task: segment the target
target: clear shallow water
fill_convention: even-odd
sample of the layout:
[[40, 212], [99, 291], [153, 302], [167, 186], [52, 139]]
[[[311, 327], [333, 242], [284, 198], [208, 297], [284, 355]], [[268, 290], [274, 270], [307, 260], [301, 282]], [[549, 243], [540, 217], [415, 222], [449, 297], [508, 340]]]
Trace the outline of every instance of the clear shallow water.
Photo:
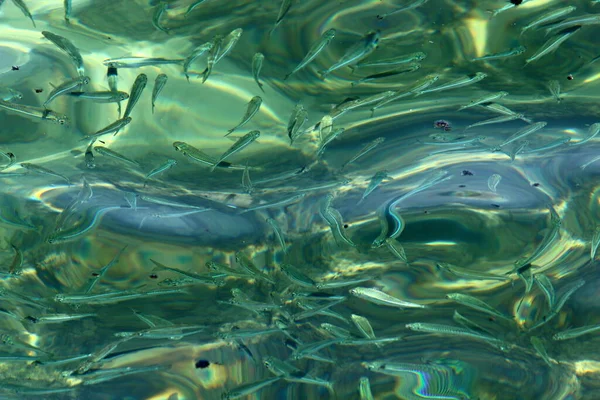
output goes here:
[[[580, 146], [562, 146], [514, 157], [490, 150], [528, 124], [520, 120], [465, 129], [468, 125], [501, 115], [481, 107], [457, 109], [491, 92], [506, 91], [510, 94], [496, 102], [534, 121], [547, 121], [546, 127], [527, 137], [529, 151], [569, 137], [572, 144], [585, 138], [590, 125], [597, 122], [597, 50], [597, 26], [585, 26], [552, 53], [525, 66], [525, 61], [545, 43], [544, 30], [531, 29], [520, 37], [522, 27], [542, 14], [564, 6], [563, 2], [533, 0], [490, 18], [487, 11], [500, 8], [508, 2], [431, 1], [418, 8], [377, 19], [399, 5], [382, 1], [294, 2], [277, 29], [269, 36], [281, 3], [207, 1], [185, 16], [189, 1], [172, 1], [161, 21], [170, 34], [159, 31], [151, 23], [157, 1], [74, 1], [70, 25], [65, 23], [62, 1], [27, 2], [37, 28], [9, 1], [0, 7], [0, 84], [23, 93], [16, 103], [40, 107], [54, 86], [78, 75], [68, 57], [40, 34], [46, 30], [68, 38], [81, 52], [91, 84], [85, 90], [108, 90], [104, 59], [125, 56], [185, 58], [199, 45], [242, 27], [241, 41], [214, 68], [207, 82], [200, 83], [206, 55], [192, 64], [190, 84], [178, 64], [118, 70], [118, 89], [128, 92], [139, 72], [150, 80], [132, 114], [133, 122], [115, 136], [101, 136], [102, 145], [139, 162], [139, 169], [94, 152], [95, 168], [88, 168], [83, 157], [89, 142], [80, 140], [118, 119], [116, 104], [97, 104], [61, 95], [48, 107], [70, 119], [66, 127], [0, 110], [2, 151], [14, 153], [18, 162], [38, 164], [66, 176], [72, 186], [58, 178], [31, 173], [16, 164], [2, 171], [2, 258], [7, 272], [16, 260], [14, 246], [23, 253], [22, 274], [3, 278], [2, 331], [22, 346], [4, 344], [3, 355], [32, 358], [2, 362], [4, 398], [109, 399], [165, 399], [175, 393], [179, 399], [217, 399], [238, 386], [272, 377], [261, 361], [268, 355], [283, 360], [293, 355], [285, 333], [257, 336], [238, 344], [217, 339], [216, 332], [273, 327], [276, 320], [302, 311], [289, 293], [309, 291], [348, 296], [333, 308], [345, 321], [321, 314], [288, 325], [287, 333], [305, 344], [331, 338], [319, 326], [329, 322], [361, 335], [350, 319], [352, 313], [368, 318], [377, 337], [403, 337], [385, 345], [333, 345], [318, 353], [335, 363], [304, 359], [289, 362], [305, 373], [332, 382], [337, 398], [358, 398], [358, 378], [368, 376], [376, 399], [596, 399], [598, 376], [597, 334], [564, 341], [552, 340], [556, 332], [597, 323], [595, 260], [590, 262], [590, 248], [598, 217], [597, 163], [580, 168], [596, 156], [596, 138]], [[155, 271], [151, 259], [173, 268], [207, 275], [206, 261], [214, 261], [236, 267], [235, 252], [243, 252], [273, 280], [228, 278], [219, 286], [194, 283], [185, 287], [186, 292], [134, 299], [113, 304], [72, 306], [55, 301], [56, 294], [79, 295], [126, 244], [125, 251], [93, 288], [92, 294], [129, 290], [141, 293], [171, 288], [163, 281], [183, 279], [177, 272]], [[391, 90], [407, 90], [436, 73], [441, 84], [478, 72], [488, 74], [482, 81], [462, 88], [403, 98], [371, 113], [370, 105], [347, 112], [333, 122], [346, 130], [318, 159], [319, 134], [311, 128], [338, 103]], [[427, 55], [417, 71], [351, 86], [359, 78], [391, 68], [339, 69], [322, 81], [317, 73], [335, 63], [356, 40], [373, 29], [381, 29], [380, 45], [365, 61], [422, 51]], [[206, 326], [203, 332], [176, 340], [135, 338], [121, 344], [85, 373], [71, 373], [83, 363], [52, 364], [58, 360], [96, 352], [118, 339], [114, 334], [149, 329], [131, 310], [176, 324]], [[222, 136], [240, 121], [250, 98], [258, 94], [264, 100], [259, 112], [232, 136], [260, 129], [261, 138], [228, 160], [241, 169], [209, 168], [189, 160], [173, 148], [173, 141], [184, 141], [217, 158], [234, 142]], [[424, 309], [402, 309], [373, 304], [348, 294], [349, 287], [321, 291], [293, 286], [280, 267], [290, 262], [316, 281], [371, 278], [358, 286], [375, 287], [395, 297], [428, 306]], [[379, 208], [418, 187], [441, 170], [450, 178], [400, 201], [395, 209], [407, 224], [395, 243], [403, 245], [408, 265], [385, 247], [370, 247], [380, 232]], [[580, 279], [584, 280], [550, 321], [532, 332], [527, 331], [552, 311], [537, 283], [525, 294], [525, 283], [512, 272], [516, 261], [532, 255], [551, 235], [552, 240], [532, 261], [531, 273], [548, 276], [559, 298]], [[459, 326], [453, 319], [455, 309], [507, 344], [498, 348], [485, 341], [461, 336], [413, 332], [404, 325], [419, 322]], [[256, 398], [334, 398], [324, 387], [280, 380], [252, 396]], [[81, 190], [84, 177], [94, 194], [71, 213], [66, 226], [92, 227], [68, 241], [48, 243], [58, 218]], [[342, 229], [355, 245], [338, 244], [318, 210], [329, 192], [344, 222]], [[310, 65], [283, 81], [322, 33], [333, 27], [337, 32], [333, 41]], [[254, 300], [280, 306], [275, 312], [257, 313], [219, 302], [231, 299], [231, 289], [240, 289]], [[287, 134], [287, 122], [297, 101], [308, 110], [307, 131], [291, 146]], [[511, 319], [496, 318], [447, 299], [449, 293], [468, 294], [486, 302]], [[117, 368], [160, 368], [95, 384], [90, 373]], [[95, 316], [51, 325], [28, 320], [58, 313], [91, 313]], [[471, 61], [475, 57], [507, 51], [522, 44], [528, 50], [520, 56], [492, 61]], [[363, 362], [402, 363], [403, 370], [392, 376], [366, 369]], [[259, 51], [266, 56], [260, 76], [266, 92], [262, 93], [251, 76], [252, 56]], [[343, 164], [365, 145], [380, 136], [386, 139], [377, 148], [342, 170]], [[290, 204], [239, 214], [240, 209], [288, 199], [302, 191], [306, 196]], [[170, 77], [152, 112], [151, 95], [154, 79], [160, 72]], [[385, 168], [389, 177], [358, 205], [372, 175]], [[143, 200], [142, 195], [212, 210], [183, 216], [188, 209]], [[485, 136], [480, 146], [434, 143], [444, 133], [457, 140]], [[171, 157], [178, 165], [146, 182], [144, 175]], [[285, 255], [265, 218], [273, 218], [284, 234], [288, 250]], [[250, 195], [242, 190], [242, 169], [247, 163], [256, 190]], [[436, 263], [449, 263], [469, 270], [471, 277], [461, 277], [438, 268]], [[580, 1], [568, 17], [597, 12], [590, 1]], [[546, 364], [529, 340], [538, 336], [551, 360]], [[563, 99], [558, 103], [547, 87], [551, 80], [559, 81]], [[475, 279], [474, 272], [509, 276], [507, 281]], [[552, 231], [549, 204], [561, 218], [560, 229]], [[453, 129], [447, 133], [433, 126], [439, 119], [449, 120]], [[503, 176], [494, 193], [486, 183], [492, 174]], [[303, 167], [303, 173], [274, 181], [263, 181]], [[138, 209], [129, 208], [127, 193], [138, 195]], [[208, 361], [209, 367], [195, 367], [200, 360]]]

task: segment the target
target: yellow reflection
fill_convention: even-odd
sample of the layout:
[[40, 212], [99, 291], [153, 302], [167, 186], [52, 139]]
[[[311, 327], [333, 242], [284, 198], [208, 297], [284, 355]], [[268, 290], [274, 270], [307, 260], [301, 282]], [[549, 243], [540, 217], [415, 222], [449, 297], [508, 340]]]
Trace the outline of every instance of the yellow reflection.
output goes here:
[[584, 79], [584, 83], [590, 83], [595, 81], [599, 79], [600, 79], [600, 72], [596, 74], [589, 77], [585, 80]]
[[469, 18], [465, 20], [465, 24], [471, 36], [472, 41], [475, 52], [476, 57], [480, 57], [484, 55], [487, 41], [487, 29], [489, 20], [478, 18]]
[[575, 374], [580, 375], [592, 373], [596, 373], [600, 372], [600, 362], [591, 360], [585, 360], [581, 361], [578, 361], [574, 363], [575, 369]]
[[458, 244], [456, 242], [446, 241], [432, 241], [434, 242], [430, 242], [424, 243], [424, 245], [429, 246], [454, 246]]

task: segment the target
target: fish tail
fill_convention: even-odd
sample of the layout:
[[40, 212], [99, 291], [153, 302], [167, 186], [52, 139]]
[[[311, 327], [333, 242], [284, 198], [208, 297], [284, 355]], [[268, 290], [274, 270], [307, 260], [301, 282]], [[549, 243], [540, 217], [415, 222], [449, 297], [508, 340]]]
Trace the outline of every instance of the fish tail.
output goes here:
[[228, 130], [227, 134], [223, 135], [226, 137], [230, 135], [235, 129], [236, 128], [231, 128], [233, 129]]
[[283, 79], [283, 81], [285, 81], [293, 74], [291, 73], [290, 73], [286, 75], [285, 76]]

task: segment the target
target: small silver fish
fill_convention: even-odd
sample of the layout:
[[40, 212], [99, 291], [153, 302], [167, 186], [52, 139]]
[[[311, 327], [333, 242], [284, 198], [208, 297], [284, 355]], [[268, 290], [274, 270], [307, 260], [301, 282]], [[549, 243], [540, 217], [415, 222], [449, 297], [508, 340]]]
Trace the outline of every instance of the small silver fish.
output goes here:
[[168, 8], [169, 4], [166, 2], [161, 2], [156, 8], [154, 14], [153, 13], [152, 23], [155, 28], [165, 33], [169, 33], [169, 29], [162, 26], [160, 22], [161, 19], [163, 15]]
[[146, 180], [173, 167], [177, 165], [177, 161], [173, 159], [168, 159], [166, 162], [157, 167], [152, 170], [145, 176]]
[[66, 181], [69, 185], [71, 184], [69, 179], [63, 175], [41, 166], [35, 164], [27, 163], [21, 163], [20, 166], [30, 171], [37, 172], [35, 173], [46, 175], [57, 177]]
[[111, 103], [123, 101], [129, 99], [129, 94], [125, 92], [117, 91], [103, 91], [87, 92], [78, 91], [66, 93], [70, 96], [75, 97], [79, 99], [88, 100], [98, 103]]
[[23, 0], [13, 0], [13, 4], [19, 8], [25, 16], [29, 18], [32, 22], [34, 27], [36, 27], [36, 25], [32, 15], [29, 10], [26, 4]]
[[288, 74], [284, 77], [284, 81], [314, 60], [329, 44], [332, 41], [336, 34], [336, 29], [330, 29], [323, 33], [320, 39], [312, 45], [308, 52], [301, 62]]
[[216, 35], [212, 42], [212, 45], [209, 52], [207, 62], [207, 66], [203, 73], [202, 82], [203, 84], [207, 80], [210, 75], [215, 64], [220, 51], [223, 40], [223, 37], [220, 35]]
[[96, 138], [103, 135], [115, 132], [117, 132], [121, 129], [127, 125], [132, 121], [132, 117], [124, 117], [110, 124], [96, 132], [81, 139], [82, 141]]
[[148, 79], [146, 74], [140, 73], [136, 78], [134, 82], [130, 91], [130, 96], [126, 106], [125, 111], [123, 115], [123, 119], [128, 118], [134, 107], [137, 103], [141, 95], [147, 84]]
[[76, 78], [69, 80], [54, 88], [54, 90], [50, 93], [48, 98], [43, 104], [44, 108], [57, 97], [73, 90], [80, 87], [80, 86], [89, 84], [90, 78], [86, 76], [80, 76]]
[[260, 132], [257, 130], [253, 130], [255, 131], [251, 131], [236, 141], [224, 154], [220, 156], [218, 160], [216, 160], [211, 169], [211, 171], [214, 171], [218, 164], [223, 161], [228, 157], [240, 151], [256, 140], [260, 136]]
[[80, 76], [84, 76], [84, 65], [82, 57], [79, 51], [73, 44], [71, 41], [61, 36], [48, 31], [41, 31], [42, 35], [56, 45], [59, 49], [63, 51], [70, 57], [74, 64]]
[[353, 63], [356, 63], [373, 52], [377, 46], [379, 42], [381, 34], [379, 30], [368, 32], [360, 41], [359, 41], [349, 48], [339, 60], [327, 70], [321, 72], [322, 79], [324, 79], [332, 72], [338, 69]]
[[103, 65], [107, 66], [111, 66], [117, 68], [137, 68], [149, 66], [172, 64], [180, 64], [184, 62], [184, 59], [175, 59], [155, 58], [151, 58], [134, 56], [132, 57], [123, 57], [111, 59], [107, 59], [103, 61]]
[[259, 80], [259, 75], [261, 71], [263, 65], [264, 59], [264, 55], [261, 53], [255, 53], [252, 60], [252, 74], [255, 81], [263, 93], [264, 93], [263, 85]]
[[156, 99], [163, 89], [167, 82], [168, 78], [166, 74], [160, 74], [156, 77], [152, 95], [152, 113], [154, 113]]
[[233, 128], [229, 130], [225, 136], [227, 136], [237, 129], [241, 127], [251, 120], [254, 115], [258, 112], [262, 104], [262, 98], [259, 96], [254, 96], [247, 105], [247, 109], [240, 123]]

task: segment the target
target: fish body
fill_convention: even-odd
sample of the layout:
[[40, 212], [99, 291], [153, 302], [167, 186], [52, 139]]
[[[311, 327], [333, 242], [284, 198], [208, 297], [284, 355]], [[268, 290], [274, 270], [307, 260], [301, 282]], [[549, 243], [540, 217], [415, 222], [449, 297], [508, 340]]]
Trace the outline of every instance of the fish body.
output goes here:
[[263, 93], [264, 93], [263, 85], [259, 80], [259, 75], [261, 71], [263, 65], [264, 59], [264, 55], [261, 53], [255, 53], [252, 60], [252, 74], [255, 81]]
[[48, 31], [41, 31], [42, 35], [49, 40], [70, 57], [74, 64], [80, 76], [84, 76], [84, 65], [82, 57], [78, 49], [74, 46], [72, 42], [64, 37], [61, 36]]
[[228, 157], [240, 151], [256, 140], [260, 136], [260, 132], [257, 130], [253, 130], [255, 131], [251, 131], [239, 139], [217, 160], [216, 160], [211, 169], [211, 171], [214, 171], [218, 164], [224, 160]]
[[227, 136], [237, 129], [243, 126], [252, 119], [253, 116], [259, 111], [262, 104], [262, 98], [259, 96], [254, 96], [250, 101], [247, 106], [246, 111], [240, 123], [233, 128], [229, 130], [225, 136]]
[[87, 136], [80, 140], [86, 140], [93, 139], [106, 134], [117, 132], [121, 129], [127, 125], [132, 121], [132, 117], [124, 117], [112, 123], [101, 129], [93, 134]]
[[123, 115], [123, 119], [128, 118], [133, 109], [139, 100], [141, 95], [145, 88], [148, 80], [147, 75], [142, 73], [137, 76], [132, 86], [127, 104]]
[[149, 66], [163, 65], [174, 64], [180, 64], [184, 62], [184, 59], [173, 59], [157, 58], [137, 57], [123, 57], [111, 59], [107, 59], [103, 61], [103, 65], [108, 67], [110, 66], [116, 68], [137, 68]]
[[379, 42], [381, 34], [379, 30], [376, 30], [368, 33], [359, 41], [349, 48], [337, 62], [329, 68], [321, 73], [323, 80], [332, 72], [338, 69], [351, 64], [356, 63], [373, 52], [377, 46]]
[[36, 27], [36, 24], [31, 13], [28, 8], [24, 0], [13, 0], [13, 4], [22, 11], [22, 13], [32, 21], [34, 28]]
[[41, 166], [35, 164], [27, 163], [21, 163], [20, 166], [27, 169], [28, 170], [39, 174], [57, 177], [61, 179], [66, 181], [69, 185], [71, 184], [70, 180], [65, 176], [56, 172]]
[[306, 55], [298, 65], [288, 74], [284, 77], [284, 81], [314, 60], [329, 44], [332, 41], [336, 34], [336, 29], [330, 29], [323, 33], [319, 41], [315, 42], [311, 47]]
[[155, 81], [152, 94], [152, 113], [154, 113], [156, 99], [163, 89], [166, 84], [168, 80], [168, 78], [166, 74], [160, 74], [156, 77]]
[[50, 94], [47, 100], [43, 104], [44, 108], [57, 97], [61, 95], [65, 94], [75, 89], [80, 87], [80, 86], [89, 84], [90, 78], [86, 76], [80, 77], [73, 79], [65, 82], [55, 88]]
[[566, 29], [562, 31], [554, 37], [551, 38], [542, 45], [542, 47], [537, 50], [536, 53], [527, 59], [526, 60], [526, 65], [534, 61], [538, 60], [544, 56], [554, 51], [564, 42], [570, 38], [582, 28], [578, 25], [571, 28]]
[[156, 7], [154, 14], [153, 13], [152, 23], [155, 28], [165, 33], [169, 33], [169, 29], [162, 26], [161, 21], [162, 18], [164, 14], [168, 8], [168, 3], [166, 2], [160, 2]]
[[148, 179], [171, 168], [177, 165], [177, 161], [173, 159], [169, 159], [159, 166], [150, 171], [144, 178]]
[[523, 46], [519, 46], [517, 47], [503, 52], [484, 55], [485, 56], [473, 58], [472, 61], [488, 61], [508, 58], [518, 56], [524, 53], [527, 49]]
[[129, 94], [125, 92], [117, 91], [102, 91], [90, 92], [76, 91], [67, 93], [67, 95], [78, 98], [78, 99], [89, 100], [98, 103], [111, 103], [123, 101], [129, 99]]
[[213, 46], [213, 41], [207, 42], [197, 48], [184, 60], [183, 65], [183, 72], [188, 82], [189, 82], [189, 73], [188, 75], [189, 68], [194, 61], [208, 51], [210, 51]]
[[207, 62], [207, 66], [203, 73], [202, 82], [203, 84], [207, 80], [210, 75], [215, 64], [223, 41], [223, 36], [218, 35], [212, 40], [212, 45], [209, 51]]

